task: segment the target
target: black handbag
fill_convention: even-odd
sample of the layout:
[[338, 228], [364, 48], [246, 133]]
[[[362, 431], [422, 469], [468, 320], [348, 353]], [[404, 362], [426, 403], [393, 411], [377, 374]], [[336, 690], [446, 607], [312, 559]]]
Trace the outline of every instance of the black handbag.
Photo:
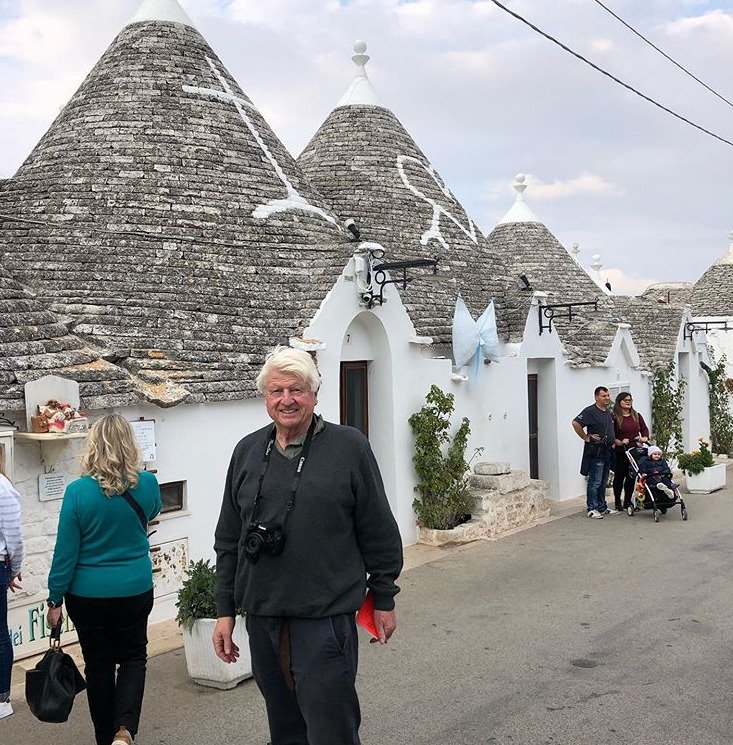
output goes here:
[[75, 695], [86, 688], [86, 684], [72, 657], [63, 651], [60, 644], [61, 624], [51, 630], [50, 647], [34, 669], [26, 672], [25, 691], [26, 700], [33, 715], [41, 722], [59, 723], [67, 721], [73, 705]]

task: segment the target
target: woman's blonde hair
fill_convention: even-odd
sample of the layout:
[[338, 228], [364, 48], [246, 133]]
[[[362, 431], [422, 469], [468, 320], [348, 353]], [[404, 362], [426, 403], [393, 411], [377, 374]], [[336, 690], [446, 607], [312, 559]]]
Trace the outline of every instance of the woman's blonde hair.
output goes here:
[[95, 478], [107, 496], [124, 493], [127, 489], [137, 486], [139, 479], [140, 455], [132, 429], [128, 421], [120, 414], [109, 414], [97, 421], [92, 427], [89, 433], [84, 454], [81, 461], [83, 475], [89, 475]]

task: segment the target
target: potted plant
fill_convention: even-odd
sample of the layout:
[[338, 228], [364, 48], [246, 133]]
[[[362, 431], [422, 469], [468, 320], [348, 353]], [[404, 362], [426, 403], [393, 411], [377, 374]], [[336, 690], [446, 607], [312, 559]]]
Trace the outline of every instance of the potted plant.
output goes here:
[[198, 684], [223, 689], [231, 688], [252, 675], [247, 634], [243, 616], [238, 616], [233, 635], [233, 641], [240, 649], [240, 656], [237, 662], [228, 664], [220, 660], [215, 654], [212, 641], [212, 637], [216, 621], [215, 589], [216, 583], [216, 570], [206, 559], [190, 563], [186, 571], [186, 577], [178, 593], [176, 619], [182, 628], [187, 668], [190, 677]]
[[709, 444], [704, 438], [699, 438], [699, 448], [689, 453], [682, 453], [679, 457], [678, 466], [687, 475], [687, 488], [690, 493], [708, 493], [725, 487], [726, 481], [726, 464], [715, 464]]

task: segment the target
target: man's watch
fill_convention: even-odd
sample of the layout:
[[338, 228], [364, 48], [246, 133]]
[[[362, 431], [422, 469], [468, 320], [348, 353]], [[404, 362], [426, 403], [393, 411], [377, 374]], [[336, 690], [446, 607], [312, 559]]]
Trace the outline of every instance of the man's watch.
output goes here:
[[46, 602], [48, 609], [54, 609], [62, 607], [63, 601], [56, 603], [55, 603], [49, 599], [48, 598]]

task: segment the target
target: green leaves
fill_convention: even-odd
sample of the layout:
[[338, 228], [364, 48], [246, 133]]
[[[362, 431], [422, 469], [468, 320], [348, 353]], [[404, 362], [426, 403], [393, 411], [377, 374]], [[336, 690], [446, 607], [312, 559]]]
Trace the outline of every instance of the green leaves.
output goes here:
[[733, 449], [733, 419], [730, 408], [730, 394], [726, 377], [726, 356], [722, 355], [719, 361], [716, 362], [711, 348], [710, 355], [713, 362], [713, 368], [701, 361], [701, 365], [707, 374], [709, 387], [709, 407], [712, 447], [715, 453], [730, 454]]
[[[464, 460], [470, 428], [469, 420], [464, 417], [458, 430], [452, 438], [449, 433], [451, 415], [454, 410], [454, 396], [433, 385], [426, 397], [426, 405], [410, 417], [408, 421], [415, 438], [413, 460], [418, 479], [415, 489], [420, 495], [412, 504], [422, 526], [433, 529], [449, 529], [456, 526], [464, 515], [473, 510], [473, 500], [467, 492], [467, 471], [470, 465]], [[478, 448], [474, 455], [482, 450]]]
[[677, 381], [674, 360], [670, 360], [666, 366], [655, 367], [652, 372], [652, 419], [655, 442], [662, 449], [665, 459], [670, 455], [679, 455], [682, 451], [682, 420], [683, 416], [686, 381], [681, 378]]
[[216, 572], [215, 567], [211, 566], [209, 560], [200, 560], [196, 562], [191, 561], [186, 571], [187, 576], [178, 594], [176, 605], [178, 609], [176, 620], [180, 625], [184, 625], [190, 630], [197, 619], [217, 617], [215, 600]]
[[689, 474], [699, 474], [707, 467], [714, 466], [714, 460], [708, 444], [702, 437], [699, 440], [700, 445], [698, 450], [693, 450], [690, 454], [684, 453], [679, 455], [678, 464], [679, 468]]

